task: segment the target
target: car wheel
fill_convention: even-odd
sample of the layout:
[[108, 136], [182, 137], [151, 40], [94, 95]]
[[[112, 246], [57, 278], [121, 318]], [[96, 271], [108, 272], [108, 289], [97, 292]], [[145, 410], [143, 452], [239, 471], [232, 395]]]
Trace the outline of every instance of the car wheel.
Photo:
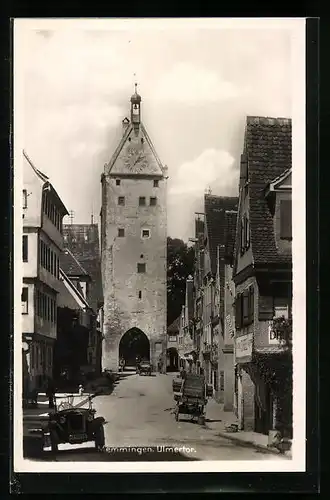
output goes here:
[[51, 432], [50, 435], [50, 444], [52, 453], [57, 453], [58, 451], [58, 444], [57, 435], [53, 432]]
[[101, 450], [104, 446], [105, 444], [105, 440], [104, 429], [103, 425], [100, 425], [98, 429], [96, 430], [95, 435], [95, 446], [97, 450]]

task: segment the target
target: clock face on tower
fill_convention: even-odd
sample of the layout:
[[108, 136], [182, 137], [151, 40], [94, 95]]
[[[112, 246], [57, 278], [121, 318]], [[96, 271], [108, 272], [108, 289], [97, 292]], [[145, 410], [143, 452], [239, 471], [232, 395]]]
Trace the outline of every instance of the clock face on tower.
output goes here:
[[139, 173], [140, 172], [147, 166], [147, 160], [145, 155], [142, 149], [138, 149], [133, 147], [129, 147], [127, 151], [127, 155], [125, 159], [125, 165], [128, 167], [130, 171]]

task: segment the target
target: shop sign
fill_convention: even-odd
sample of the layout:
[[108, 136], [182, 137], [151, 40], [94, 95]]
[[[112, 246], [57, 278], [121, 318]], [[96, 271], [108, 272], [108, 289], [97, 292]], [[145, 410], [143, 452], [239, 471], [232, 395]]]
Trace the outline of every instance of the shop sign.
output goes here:
[[252, 355], [252, 354], [253, 332], [242, 336], [236, 337], [235, 342], [235, 357], [238, 362], [239, 362], [244, 359], [245, 362], [249, 362], [251, 360], [252, 356]]

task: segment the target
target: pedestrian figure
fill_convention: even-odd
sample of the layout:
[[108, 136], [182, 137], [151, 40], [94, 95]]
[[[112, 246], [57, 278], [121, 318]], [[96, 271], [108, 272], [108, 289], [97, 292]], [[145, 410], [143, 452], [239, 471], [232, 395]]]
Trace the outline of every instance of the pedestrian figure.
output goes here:
[[125, 363], [125, 361], [123, 357], [121, 357], [120, 362], [120, 371], [124, 371]]
[[138, 354], [136, 357], [136, 367], [138, 370], [139, 366], [139, 365], [141, 361], [141, 358]]
[[180, 371], [181, 378], [184, 380], [186, 377], [186, 370], [182, 367]]
[[79, 390], [78, 391], [80, 396], [82, 396], [84, 391], [84, 389], [81, 383], [79, 386]]
[[54, 383], [50, 376], [47, 378], [46, 389], [46, 396], [48, 397], [49, 405], [49, 409], [53, 409], [54, 408], [54, 404], [55, 392], [56, 392]]

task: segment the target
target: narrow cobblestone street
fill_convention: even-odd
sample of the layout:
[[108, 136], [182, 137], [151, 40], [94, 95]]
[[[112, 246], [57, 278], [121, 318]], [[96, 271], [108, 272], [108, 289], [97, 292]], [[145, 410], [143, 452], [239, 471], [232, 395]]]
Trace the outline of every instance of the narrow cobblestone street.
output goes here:
[[[172, 387], [173, 376], [169, 374], [165, 375], [154, 374], [150, 377], [128, 374], [119, 381], [111, 395], [96, 396], [93, 403], [98, 415], [103, 415], [107, 422], [105, 426], [105, 452], [101, 453], [94, 452], [94, 442], [87, 445], [61, 445], [55, 458], [46, 450], [41, 458], [45, 460], [68, 461], [113, 461], [130, 460], [134, 461], [161, 460], [283, 460], [284, 458], [270, 453], [261, 451], [249, 446], [233, 442], [217, 435], [217, 427], [221, 424], [214, 419], [215, 412], [213, 408], [211, 420], [206, 410], [206, 425], [203, 427], [181, 417], [177, 423], [172, 412], [174, 405]], [[132, 452], [124, 448], [133, 447]], [[211, 401], [208, 406], [216, 404]], [[178, 451], [173, 450], [176, 446]]]

